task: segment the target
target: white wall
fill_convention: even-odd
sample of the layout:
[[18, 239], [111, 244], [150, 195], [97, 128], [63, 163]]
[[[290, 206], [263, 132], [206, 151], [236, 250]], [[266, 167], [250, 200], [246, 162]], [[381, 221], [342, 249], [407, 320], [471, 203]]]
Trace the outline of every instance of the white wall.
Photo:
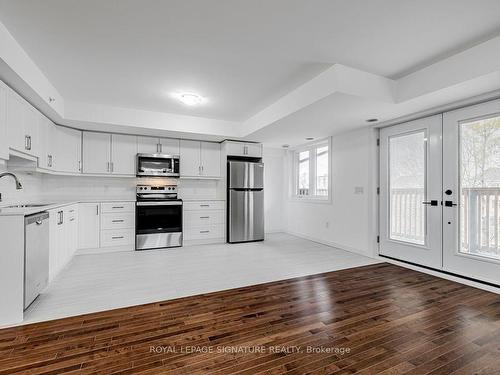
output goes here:
[[264, 203], [265, 233], [280, 232], [286, 230], [284, 213], [285, 205], [285, 171], [284, 167], [285, 157], [285, 153], [282, 149], [268, 148], [264, 148], [263, 152], [264, 172]]
[[[375, 255], [376, 233], [376, 192], [377, 160], [376, 133], [371, 129], [363, 129], [343, 134], [332, 138], [332, 203], [317, 203], [297, 202], [287, 199], [286, 206], [287, 232], [358, 253], [370, 256]], [[355, 194], [355, 187], [363, 187], [363, 194]]]

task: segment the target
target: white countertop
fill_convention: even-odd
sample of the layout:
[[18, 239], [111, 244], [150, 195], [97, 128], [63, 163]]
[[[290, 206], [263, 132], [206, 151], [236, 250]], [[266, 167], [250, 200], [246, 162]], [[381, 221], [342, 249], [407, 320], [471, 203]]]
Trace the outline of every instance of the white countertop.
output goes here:
[[[11, 203], [7, 203], [0, 207], [0, 216], [17, 216], [15, 215], [25, 216], [57, 208], [79, 203], [104, 202], [135, 202], [135, 199], [80, 199], [76, 200], [73, 200], [54, 202], [54, 200], [45, 200], [29, 202]], [[43, 204], [42, 206], [34, 207], [12, 208], [5, 208], [8, 206], [15, 205], [17, 204]]]

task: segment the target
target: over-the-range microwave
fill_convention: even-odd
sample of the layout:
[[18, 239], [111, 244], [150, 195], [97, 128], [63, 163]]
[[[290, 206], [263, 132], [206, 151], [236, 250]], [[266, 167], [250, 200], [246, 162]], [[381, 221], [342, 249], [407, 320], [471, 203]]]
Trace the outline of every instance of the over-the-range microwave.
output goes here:
[[179, 162], [179, 155], [153, 154], [137, 154], [137, 170], [136, 175], [139, 176], [162, 177], [180, 177]]

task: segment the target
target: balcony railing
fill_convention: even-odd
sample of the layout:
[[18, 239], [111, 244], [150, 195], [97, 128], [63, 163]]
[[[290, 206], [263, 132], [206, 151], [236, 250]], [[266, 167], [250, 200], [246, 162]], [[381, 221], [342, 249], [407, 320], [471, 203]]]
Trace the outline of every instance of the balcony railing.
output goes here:
[[[500, 258], [499, 240], [500, 236], [500, 187], [496, 188], [463, 188], [460, 203], [460, 221], [461, 225], [460, 232], [461, 246], [460, 251], [467, 253], [496, 258]], [[403, 188], [399, 189], [391, 189], [390, 206], [390, 238], [418, 244], [424, 244], [426, 235], [425, 218], [426, 206], [421, 203], [425, 200], [424, 189], [416, 189]]]

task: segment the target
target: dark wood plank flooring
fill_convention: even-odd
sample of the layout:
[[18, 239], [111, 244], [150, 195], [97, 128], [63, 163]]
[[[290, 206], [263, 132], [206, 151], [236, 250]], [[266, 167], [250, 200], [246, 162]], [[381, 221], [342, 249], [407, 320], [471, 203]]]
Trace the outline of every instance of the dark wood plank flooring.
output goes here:
[[388, 264], [379, 264], [179, 299], [96, 313], [0, 330], [0, 374], [22, 373], [37, 374], [81, 373], [86, 374], [266, 374], [464, 374], [500, 374], [500, 296], [484, 291]]

